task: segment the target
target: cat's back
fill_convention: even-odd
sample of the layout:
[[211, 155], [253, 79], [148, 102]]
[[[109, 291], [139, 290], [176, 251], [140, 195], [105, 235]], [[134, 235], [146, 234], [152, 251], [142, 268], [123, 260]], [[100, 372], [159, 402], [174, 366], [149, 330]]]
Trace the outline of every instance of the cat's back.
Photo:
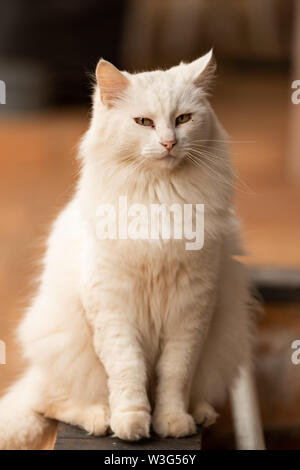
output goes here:
[[83, 228], [77, 201], [76, 197], [71, 200], [59, 214], [54, 223], [48, 239], [46, 253], [44, 260], [44, 270], [43, 279], [44, 283], [53, 280], [65, 287], [67, 283], [71, 286], [77, 285], [80, 265], [80, 253], [81, 249]]

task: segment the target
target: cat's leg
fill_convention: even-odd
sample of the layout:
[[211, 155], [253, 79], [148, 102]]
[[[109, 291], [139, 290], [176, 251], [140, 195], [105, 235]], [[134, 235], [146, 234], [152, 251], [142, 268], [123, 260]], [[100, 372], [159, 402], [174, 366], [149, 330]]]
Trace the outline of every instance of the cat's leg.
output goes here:
[[[190, 253], [176, 280], [176, 284], [169, 297], [168, 311], [165, 316], [164, 333], [160, 357], [157, 366], [157, 384], [155, 398], [155, 407], [153, 417], [153, 426], [156, 433], [161, 436], [182, 437], [196, 433], [196, 423], [190, 412], [190, 404], [191, 392], [195, 374], [209, 330], [216, 302], [216, 294], [220, 265], [220, 246], [218, 242], [212, 242], [206, 241], [206, 248], [197, 253]], [[205, 269], [198, 268], [205, 265]]]
[[150, 421], [151, 421], [149, 400], [147, 394], [147, 381], [146, 366], [141, 346], [136, 328], [130, 324], [123, 312], [117, 310], [107, 311], [103, 311], [98, 316], [95, 323], [95, 335], [94, 339], [95, 349], [105, 367], [108, 377], [110, 410], [111, 410], [110, 426], [113, 432], [120, 438], [126, 440], [138, 440], [142, 438], [149, 437]]
[[185, 336], [183, 332], [178, 333], [174, 337], [167, 340], [157, 367], [158, 382], [155, 397], [155, 408], [153, 416], [153, 423], [154, 431], [159, 435], [163, 437], [171, 436], [174, 437], [180, 437], [196, 433], [196, 427], [194, 419], [188, 412], [189, 376], [192, 372], [192, 348], [190, 338], [190, 331]]
[[185, 320], [181, 322], [175, 323], [168, 333], [157, 368], [158, 381], [155, 400], [155, 409], [153, 417], [153, 426], [156, 433], [163, 437], [169, 436], [176, 437], [180, 437], [196, 433], [196, 424], [192, 415], [188, 413], [191, 387], [194, 373], [202, 344], [206, 335], [209, 322], [211, 308], [206, 295], [201, 299], [206, 301], [203, 304], [202, 319], [201, 316], [201, 308], [197, 305], [190, 305], [186, 304], [187, 309], [177, 316]]
[[206, 401], [203, 400], [198, 402], [197, 403], [191, 413], [195, 421], [198, 425], [202, 425], [204, 427], [208, 427], [215, 423], [219, 415], [213, 407]]
[[76, 403], [71, 400], [73, 399], [67, 399], [63, 401], [51, 404], [50, 406], [46, 406], [45, 409], [40, 411], [45, 417], [58, 420], [72, 425], [81, 427], [89, 433], [98, 436], [102, 436], [106, 435], [109, 429], [109, 408], [107, 405], [99, 403], [95, 404], [87, 405], [83, 403]]

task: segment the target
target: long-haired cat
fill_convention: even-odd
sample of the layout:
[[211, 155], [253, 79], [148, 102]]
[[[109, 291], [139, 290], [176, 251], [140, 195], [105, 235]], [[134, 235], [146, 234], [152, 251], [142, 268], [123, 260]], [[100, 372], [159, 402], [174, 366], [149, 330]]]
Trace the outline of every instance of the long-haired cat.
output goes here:
[[[198, 423], [212, 424], [218, 415], [213, 407], [221, 401], [243, 362], [248, 360], [250, 345], [249, 289], [246, 269], [232, 257], [240, 252], [238, 223], [234, 214], [232, 199], [233, 176], [227, 146], [227, 138], [207, 100], [207, 88], [211, 81], [214, 62], [210, 52], [189, 64], [182, 63], [165, 71], [160, 70], [135, 74], [120, 71], [107, 61], [100, 60], [96, 72], [97, 84], [95, 89], [91, 124], [80, 145], [81, 175], [74, 197], [58, 217], [50, 234], [39, 289], [19, 329], [19, 336], [29, 365], [23, 376], [0, 401], [0, 449], [29, 448], [39, 437], [51, 418], [80, 426], [90, 433], [100, 436], [110, 432], [125, 440], [148, 438], [151, 424], [157, 435], [179, 437], [194, 434]], [[161, 239], [99, 238], [96, 233], [98, 204], [116, 204], [120, 196], [126, 196], [128, 203], [151, 204], [205, 204], [204, 247], [200, 250], [187, 250], [184, 239]]]

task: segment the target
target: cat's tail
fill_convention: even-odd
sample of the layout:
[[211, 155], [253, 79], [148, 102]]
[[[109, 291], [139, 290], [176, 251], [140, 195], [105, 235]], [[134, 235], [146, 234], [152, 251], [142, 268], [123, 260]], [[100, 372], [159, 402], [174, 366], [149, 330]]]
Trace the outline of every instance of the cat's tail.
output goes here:
[[41, 415], [33, 410], [37, 402], [37, 398], [38, 388], [35, 374], [29, 370], [8, 392], [0, 401], [0, 450], [18, 450], [27, 449], [38, 446], [44, 431], [51, 423]]

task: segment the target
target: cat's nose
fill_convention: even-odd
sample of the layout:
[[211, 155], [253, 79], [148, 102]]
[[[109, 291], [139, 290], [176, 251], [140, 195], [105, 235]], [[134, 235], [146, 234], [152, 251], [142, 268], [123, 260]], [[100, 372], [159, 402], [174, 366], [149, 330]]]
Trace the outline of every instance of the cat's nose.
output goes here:
[[165, 147], [168, 151], [171, 151], [174, 146], [176, 145], [177, 141], [175, 140], [172, 140], [168, 141], [160, 141], [160, 144]]

